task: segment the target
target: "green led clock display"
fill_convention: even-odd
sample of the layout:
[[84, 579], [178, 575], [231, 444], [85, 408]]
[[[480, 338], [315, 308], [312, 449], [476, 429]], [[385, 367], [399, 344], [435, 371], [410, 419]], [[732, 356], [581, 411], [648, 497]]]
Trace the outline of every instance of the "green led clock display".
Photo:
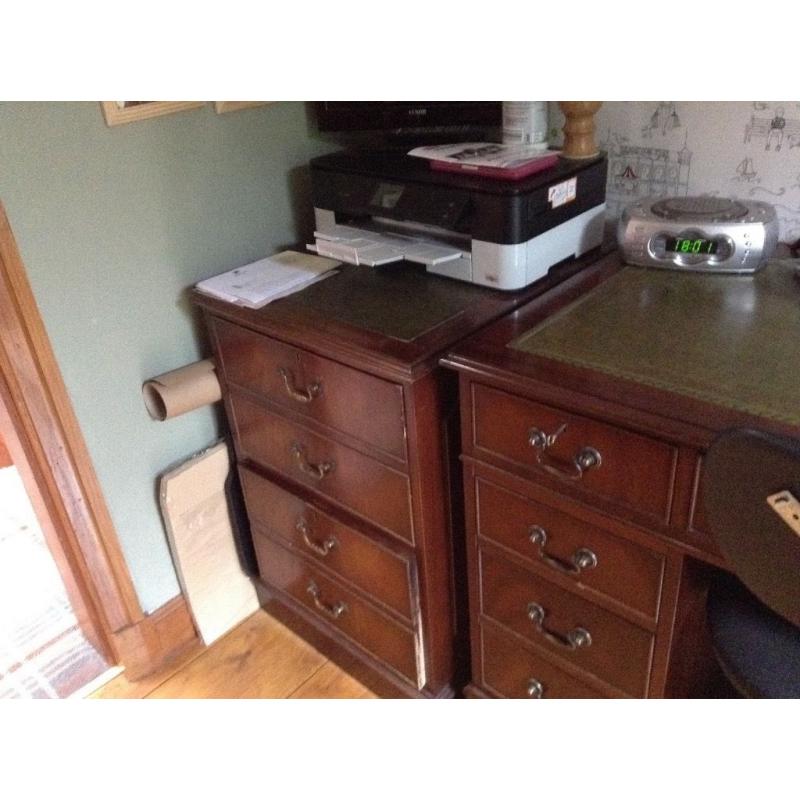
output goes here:
[[712, 255], [716, 253], [718, 248], [718, 243], [714, 240], [703, 238], [692, 238], [668, 237], [666, 240], [666, 251], [671, 252], [689, 254]]

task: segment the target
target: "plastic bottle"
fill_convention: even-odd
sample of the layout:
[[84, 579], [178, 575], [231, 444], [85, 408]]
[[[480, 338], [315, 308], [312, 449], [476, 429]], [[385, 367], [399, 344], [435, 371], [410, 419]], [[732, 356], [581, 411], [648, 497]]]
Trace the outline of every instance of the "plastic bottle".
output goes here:
[[502, 135], [503, 143], [520, 144], [527, 144], [546, 149], [548, 145], [548, 108], [547, 101], [516, 101], [512, 102], [506, 101], [503, 105], [503, 128]]

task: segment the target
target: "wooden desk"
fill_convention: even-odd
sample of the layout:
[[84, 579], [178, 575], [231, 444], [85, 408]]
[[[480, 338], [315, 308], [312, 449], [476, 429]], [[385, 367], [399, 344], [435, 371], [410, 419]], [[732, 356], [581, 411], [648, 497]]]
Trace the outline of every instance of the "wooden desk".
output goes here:
[[706, 637], [703, 614], [708, 571], [725, 566], [704, 520], [699, 488], [704, 453], [719, 430], [750, 426], [800, 436], [800, 386], [794, 378], [800, 365], [800, 285], [789, 265], [775, 262], [753, 277], [685, 275], [623, 267], [614, 253], [457, 346], [443, 363], [459, 371], [469, 574], [473, 696], [548, 697], [632, 697], [701, 696], [712, 690], [714, 663]]

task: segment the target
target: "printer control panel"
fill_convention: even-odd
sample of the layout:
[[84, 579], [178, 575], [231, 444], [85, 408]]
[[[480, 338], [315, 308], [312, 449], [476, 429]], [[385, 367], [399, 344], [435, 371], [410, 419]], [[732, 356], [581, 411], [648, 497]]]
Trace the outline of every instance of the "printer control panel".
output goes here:
[[405, 182], [401, 183], [372, 177], [331, 173], [323, 184], [315, 188], [314, 205], [319, 208], [336, 209], [338, 213], [349, 214], [353, 216], [369, 216], [378, 215], [400, 220], [408, 220], [467, 233], [469, 225], [467, 212], [470, 206], [470, 193]]

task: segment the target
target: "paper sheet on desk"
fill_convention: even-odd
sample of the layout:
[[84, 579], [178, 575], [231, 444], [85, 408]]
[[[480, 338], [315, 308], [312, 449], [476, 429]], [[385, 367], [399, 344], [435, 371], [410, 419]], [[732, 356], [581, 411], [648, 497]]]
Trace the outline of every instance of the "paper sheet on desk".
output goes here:
[[227, 302], [250, 308], [259, 308], [274, 300], [287, 296], [331, 275], [334, 268], [340, 266], [341, 262], [307, 254], [286, 251], [199, 282], [196, 287], [199, 291]]

